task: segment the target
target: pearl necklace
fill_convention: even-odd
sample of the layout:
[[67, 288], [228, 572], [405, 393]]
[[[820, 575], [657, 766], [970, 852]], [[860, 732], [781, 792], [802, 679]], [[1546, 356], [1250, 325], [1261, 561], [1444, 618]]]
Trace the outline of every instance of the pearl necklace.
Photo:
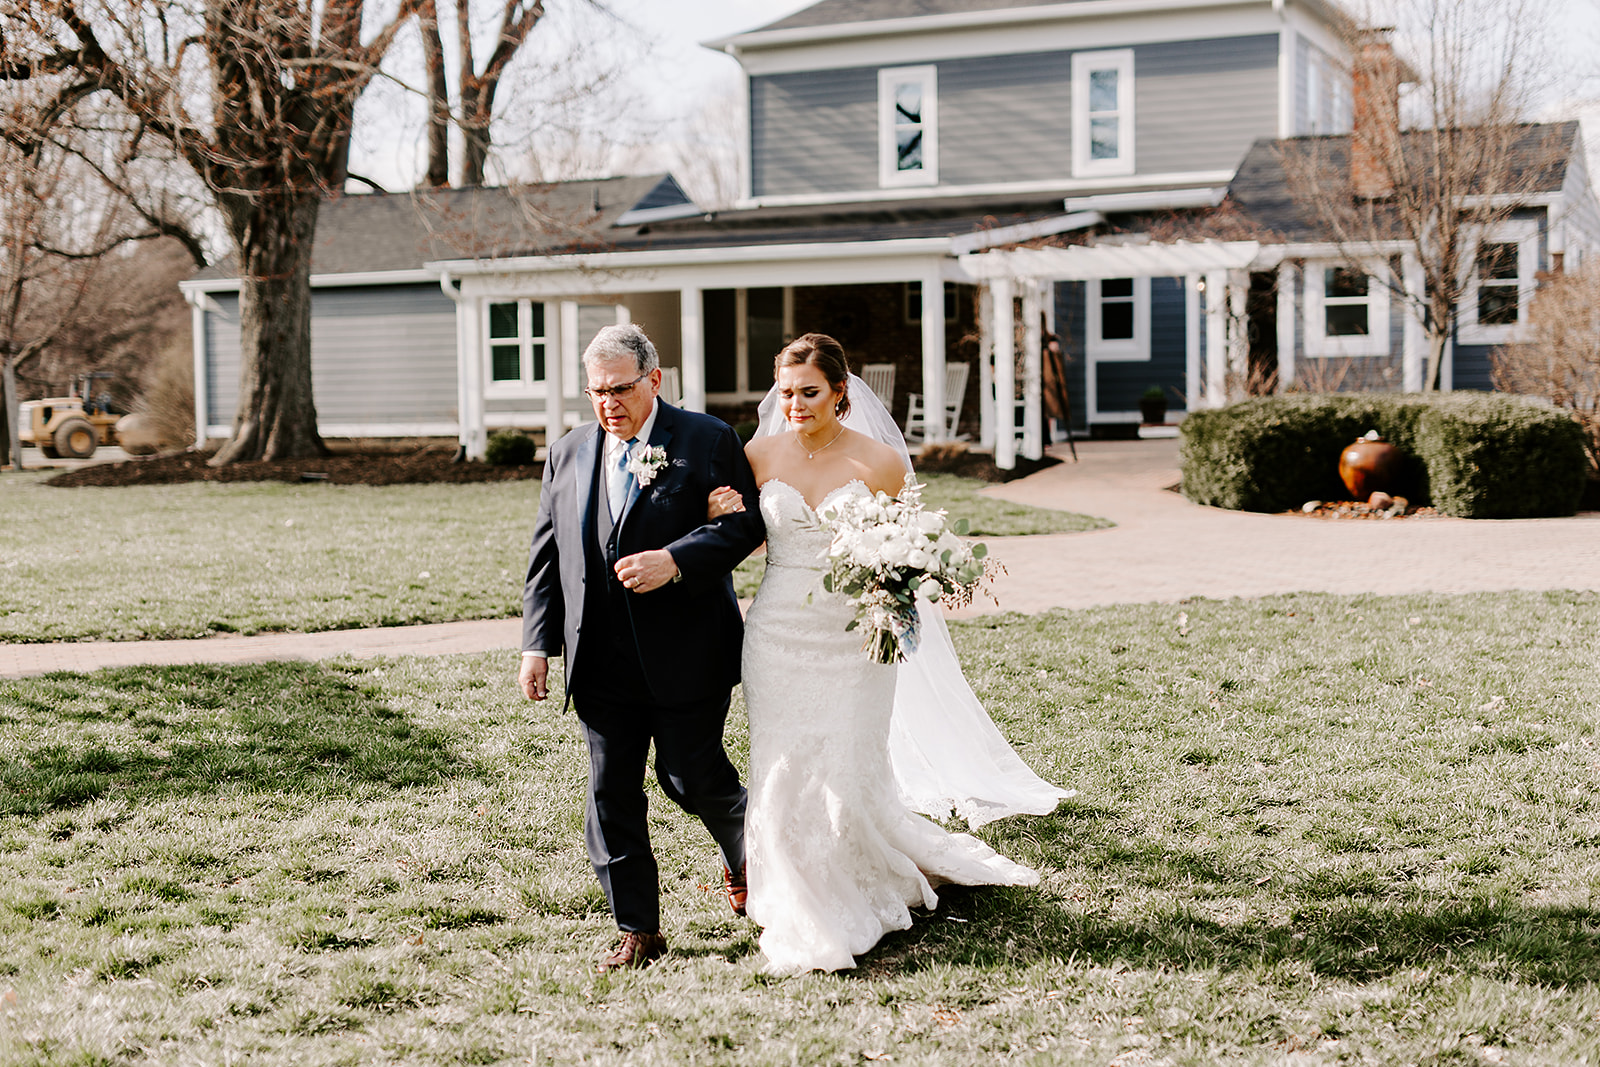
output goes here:
[[817, 454], [829, 447], [839, 439], [843, 434], [845, 430], [844, 426], [840, 425], [837, 433], [825, 444], [814, 450], [808, 449], [801, 439], [801, 434], [797, 432], [796, 437], [797, 442], [806, 453], [806, 457], [809, 461]]

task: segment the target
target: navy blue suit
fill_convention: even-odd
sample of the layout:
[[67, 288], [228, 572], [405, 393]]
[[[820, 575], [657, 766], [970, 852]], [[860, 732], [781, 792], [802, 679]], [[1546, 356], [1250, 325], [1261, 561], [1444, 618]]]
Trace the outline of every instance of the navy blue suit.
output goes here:
[[[742, 866], [745, 792], [721, 745], [731, 688], [738, 680], [743, 626], [729, 572], [764, 539], [754, 480], [737, 436], [722, 420], [666, 405], [660, 398], [649, 444], [664, 447], [668, 464], [644, 487], [635, 482], [618, 520], [612, 520], [601, 469], [605, 433], [597, 423], [584, 425], [554, 444], [546, 462], [523, 602], [523, 648], [563, 656], [566, 691], [584, 727], [591, 761], [585, 835], [592, 863], [621, 930], [659, 930], [658, 877], [649, 842], [643, 781], [650, 743], [656, 743], [656, 775], [668, 797], [706, 824], [730, 869]], [[621, 557], [661, 547], [671, 552], [682, 579], [645, 594], [631, 593], [615, 577], [613, 566]], [[729, 484], [744, 494], [747, 510], [706, 522], [707, 497], [714, 488]]]

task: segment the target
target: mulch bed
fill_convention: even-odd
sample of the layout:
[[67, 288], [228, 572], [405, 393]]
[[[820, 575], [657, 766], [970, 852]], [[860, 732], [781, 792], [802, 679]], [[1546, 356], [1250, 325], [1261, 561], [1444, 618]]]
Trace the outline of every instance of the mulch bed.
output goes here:
[[[455, 449], [445, 445], [406, 452], [382, 451], [338, 452], [325, 457], [295, 460], [238, 462], [222, 467], [209, 467], [210, 452], [192, 451], [85, 466], [50, 477], [44, 484], [61, 487], [104, 487], [175, 484], [198, 481], [231, 482], [269, 481], [375, 485], [431, 483], [472, 483], [541, 478], [543, 465], [496, 466], [480, 462], [455, 461]], [[996, 483], [1013, 480], [1060, 462], [1051, 457], [1031, 461], [1018, 456], [1016, 469], [1007, 472], [996, 467], [992, 456], [978, 451], [942, 455], [920, 469], [948, 472]]]
[[1331, 502], [1316, 502], [1316, 507], [1308, 511], [1304, 508], [1281, 513], [1312, 518], [1338, 520], [1403, 520], [1437, 518], [1442, 517], [1435, 507], [1427, 506], [1406, 509], [1403, 513], [1393, 509], [1375, 508], [1368, 504], [1351, 501], [1335, 501]]
[[45, 485], [67, 487], [177, 484], [198, 481], [229, 482], [323, 482], [333, 484], [386, 485], [428, 483], [470, 483], [533, 479], [542, 476], [542, 464], [523, 466], [495, 466], [479, 462], [455, 462], [453, 447], [431, 447], [409, 452], [342, 452], [319, 458], [273, 461], [241, 461], [221, 467], [209, 467], [210, 452], [191, 451], [81, 467], [47, 479]]

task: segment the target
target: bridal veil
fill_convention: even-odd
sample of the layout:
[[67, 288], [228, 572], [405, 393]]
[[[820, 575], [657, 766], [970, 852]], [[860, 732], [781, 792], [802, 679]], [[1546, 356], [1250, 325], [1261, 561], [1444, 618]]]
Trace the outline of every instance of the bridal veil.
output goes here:
[[[941, 607], [936, 604], [921, 608], [921, 635], [916, 649], [899, 664], [889, 740], [890, 760], [897, 787], [910, 809], [934, 816], [961, 815], [973, 827], [1013, 814], [1047, 814], [1073, 792], [1045, 782], [1017, 756], [978, 701], [961, 671]], [[850, 408], [843, 425], [896, 448], [909, 472], [912, 468], [908, 447], [890, 412], [863, 379], [852, 373], [847, 384]], [[775, 386], [761, 403], [758, 436], [787, 432]]]

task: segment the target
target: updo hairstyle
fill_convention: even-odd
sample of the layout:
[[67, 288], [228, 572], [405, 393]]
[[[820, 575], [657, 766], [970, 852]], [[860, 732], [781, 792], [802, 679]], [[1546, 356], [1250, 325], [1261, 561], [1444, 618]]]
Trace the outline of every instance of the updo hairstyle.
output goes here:
[[848, 378], [850, 371], [842, 346], [832, 337], [821, 333], [811, 332], [797, 337], [780, 351], [774, 360], [774, 374], [783, 367], [809, 364], [821, 371], [832, 388], [841, 394], [834, 409], [836, 417], [842, 419], [849, 413]]

